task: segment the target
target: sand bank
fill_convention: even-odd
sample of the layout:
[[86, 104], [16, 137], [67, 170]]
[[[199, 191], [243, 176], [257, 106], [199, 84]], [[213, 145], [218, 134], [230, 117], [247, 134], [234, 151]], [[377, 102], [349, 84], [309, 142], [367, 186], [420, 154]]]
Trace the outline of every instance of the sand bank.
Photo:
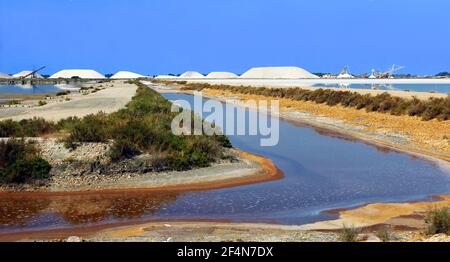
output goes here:
[[48, 183], [41, 186], [23, 186], [19, 189], [15, 187], [4, 186], [0, 187], [0, 196], [4, 194], [20, 196], [26, 194], [43, 194], [48, 195], [69, 194], [77, 194], [120, 193], [144, 191], [145, 192], [179, 192], [217, 189], [256, 183], [271, 181], [283, 178], [283, 173], [268, 159], [245, 152], [232, 149], [231, 154], [236, 154], [237, 160], [229, 162], [216, 163], [209, 167], [180, 172], [176, 171], [162, 172], [152, 172], [144, 174], [138, 174], [126, 173], [118, 175], [98, 175], [70, 176], [63, 174], [55, 174], [53, 178]]
[[335, 211], [340, 215], [339, 219], [328, 221], [324, 221], [306, 225], [300, 226], [301, 229], [308, 230], [340, 230], [344, 225], [358, 227], [367, 227], [384, 224], [401, 227], [407, 227], [413, 229], [423, 229], [425, 226], [424, 219], [424, 215], [426, 212], [435, 208], [450, 207], [450, 195], [434, 197], [436, 201], [400, 203], [376, 203], [367, 205], [353, 209]]

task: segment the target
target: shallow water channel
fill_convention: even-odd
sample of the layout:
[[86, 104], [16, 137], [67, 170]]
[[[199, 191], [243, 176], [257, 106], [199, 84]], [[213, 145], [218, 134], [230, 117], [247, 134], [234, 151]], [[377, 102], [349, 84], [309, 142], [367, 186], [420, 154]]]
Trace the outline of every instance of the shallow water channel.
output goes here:
[[[230, 136], [233, 145], [243, 150], [269, 158], [284, 172], [285, 178], [281, 180], [218, 190], [180, 193], [145, 193], [101, 194], [57, 196], [34, 196], [30, 194], [10, 196], [3, 194], [0, 199], [0, 232], [32, 230], [72, 227], [127, 221], [139, 221], [180, 219], [193, 220], [215, 220], [241, 222], [265, 222], [287, 224], [303, 224], [315, 221], [334, 218], [334, 215], [326, 214], [322, 211], [338, 208], [344, 208], [374, 202], [395, 202], [427, 199], [431, 195], [450, 193], [450, 172], [447, 167], [440, 165], [433, 161], [367, 143], [320, 129], [280, 120], [280, 140], [278, 145], [273, 147], [260, 147], [260, 136]], [[193, 96], [167, 93], [163, 95], [170, 100], [184, 99], [193, 102]]]

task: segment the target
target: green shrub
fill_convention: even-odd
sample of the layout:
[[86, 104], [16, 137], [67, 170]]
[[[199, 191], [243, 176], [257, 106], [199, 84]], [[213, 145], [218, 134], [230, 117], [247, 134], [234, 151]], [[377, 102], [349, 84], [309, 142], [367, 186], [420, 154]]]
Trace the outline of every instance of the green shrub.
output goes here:
[[53, 132], [56, 131], [56, 126], [52, 123], [47, 121], [42, 118], [35, 118], [33, 119], [21, 120], [19, 123], [23, 131], [23, 136], [28, 137], [36, 137], [42, 135], [48, 134]]
[[443, 208], [439, 209], [434, 209], [427, 212], [425, 220], [426, 224], [428, 225], [426, 230], [426, 234], [430, 235], [441, 234], [441, 233], [446, 234], [450, 234], [450, 218], [449, 209], [447, 208]]
[[37, 151], [32, 144], [26, 143], [22, 140], [9, 139], [8, 141], [0, 141], [0, 183], [25, 183], [37, 179], [45, 179], [49, 178], [50, 171], [52, 167], [48, 162], [37, 155]]
[[43, 106], [47, 105], [47, 102], [43, 100], [41, 100], [38, 102], [38, 106]]
[[14, 106], [12, 105], [17, 105], [21, 104], [21, 101], [17, 100], [10, 100], [5, 103], [7, 105]]
[[72, 92], [68, 91], [61, 91], [57, 93], [56, 92], [56, 96], [63, 96], [68, 95]]
[[101, 113], [94, 115], [89, 115], [85, 117], [81, 120], [72, 122], [73, 126], [70, 127], [70, 134], [67, 140], [68, 143], [79, 142], [106, 142], [110, 137], [108, 130], [110, 124], [109, 119], [107, 115], [103, 113]]
[[195, 167], [204, 167], [222, 155], [223, 147], [232, 147], [230, 142], [226, 136], [175, 136], [171, 130], [171, 123], [176, 114], [171, 111], [172, 104], [155, 91], [140, 83], [133, 81], [138, 87], [136, 94], [125, 108], [109, 115], [101, 114], [87, 116], [80, 120], [74, 120], [58, 123], [59, 126], [65, 126], [69, 132], [69, 136], [66, 140], [66, 144], [70, 146], [77, 142], [105, 142], [110, 139], [115, 140], [109, 153], [112, 161], [119, 161], [133, 157], [141, 153], [147, 153], [160, 156], [155, 159], [156, 169], [166, 169], [185, 170]]
[[41, 118], [34, 118], [30, 119], [22, 120], [18, 122], [10, 120], [0, 121], [0, 137], [35, 137], [51, 133], [57, 130], [57, 127], [51, 122], [49, 122]]
[[[155, 160], [156, 169], [165, 169], [186, 170], [195, 167], [205, 167], [218, 158], [222, 157], [222, 151], [224, 147], [230, 148], [231, 144], [227, 137], [222, 135], [208, 136], [175, 136], [171, 130], [171, 122], [178, 113], [171, 112], [172, 103], [167, 100], [158, 93], [137, 81], [131, 81], [138, 86], [136, 94], [125, 108], [109, 115], [102, 113], [81, 118], [71, 117], [55, 123], [40, 119], [24, 120], [19, 122], [9, 121], [0, 122], [0, 135], [4, 137], [14, 137], [37, 136], [58, 131], [64, 131], [68, 133], [64, 141], [67, 148], [75, 148], [77, 143], [88, 142], [106, 142], [110, 140], [115, 140], [109, 153], [112, 161], [119, 161], [133, 157], [141, 153], [147, 153], [158, 156]], [[19, 163], [14, 170], [21, 170], [26, 167], [24, 163]], [[20, 180], [21, 172], [13, 172], [16, 181]], [[191, 114], [193, 121], [195, 115]]]
[[344, 225], [343, 229], [340, 232], [339, 237], [339, 241], [344, 242], [357, 242], [359, 231], [353, 227], [348, 227]]
[[20, 124], [17, 122], [10, 120], [6, 120], [4, 121], [0, 121], [0, 137], [19, 137], [23, 135], [23, 130]]
[[13, 164], [19, 159], [23, 159], [27, 157], [27, 153], [31, 151], [31, 149], [27, 147], [27, 146], [22, 140], [10, 139], [6, 141], [0, 141], [0, 169], [3, 169]]
[[110, 151], [110, 156], [112, 161], [117, 162], [125, 159], [129, 159], [135, 156], [140, 154], [140, 152], [136, 147], [136, 146], [129, 141], [128, 141], [124, 139], [116, 139]]
[[75, 125], [80, 124], [81, 120], [80, 118], [76, 117], [70, 117], [61, 120], [57, 122], [56, 126], [58, 131], [64, 130], [68, 131], [72, 130], [75, 126]]
[[392, 240], [392, 237], [389, 231], [388, 227], [382, 227], [381, 229], [377, 231], [376, 236], [383, 242], [388, 242]]

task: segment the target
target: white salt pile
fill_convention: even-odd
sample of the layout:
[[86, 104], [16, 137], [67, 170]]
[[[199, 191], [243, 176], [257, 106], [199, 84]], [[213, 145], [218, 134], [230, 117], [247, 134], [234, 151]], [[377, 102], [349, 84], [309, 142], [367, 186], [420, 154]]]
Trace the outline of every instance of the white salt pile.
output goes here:
[[258, 68], [253, 68], [248, 71], [241, 76], [241, 78], [254, 79], [313, 79], [319, 78], [319, 77], [301, 68], [297, 67], [260, 67]]
[[62, 78], [67, 79], [75, 77], [78, 77], [82, 79], [103, 79], [106, 77], [105, 76], [93, 70], [91, 70], [69, 69], [71, 70], [62, 70], [56, 73], [49, 78]]
[[238, 78], [239, 77], [235, 74], [230, 72], [212, 72], [205, 77], [209, 78], [220, 79], [234, 78]]
[[185, 74], [180, 75], [180, 78], [204, 78], [205, 76], [197, 72], [193, 71], [189, 71], [187, 72], [183, 73]]
[[[23, 71], [13, 75], [14, 78], [21, 78], [27, 76], [26, 78], [32, 78], [33, 76], [31, 75], [30, 74], [34, 71], [26, 70], [24, 71]], [[38, 73], [35, 73], [34, 76], [35, 78], [43, 78], [43, 76]]]
[[5, 79], [12, 78], [10, 75], [0, 72], [0, 79]]
[[131, 79], [144, 78], [145, 76], [135, 73], [127, 71], [120, 71], [109, 78], [114, 79]]

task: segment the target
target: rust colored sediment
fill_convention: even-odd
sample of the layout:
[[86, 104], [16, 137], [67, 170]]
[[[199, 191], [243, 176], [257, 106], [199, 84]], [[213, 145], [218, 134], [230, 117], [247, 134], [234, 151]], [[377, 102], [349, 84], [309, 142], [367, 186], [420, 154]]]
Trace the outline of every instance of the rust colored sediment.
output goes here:
[[105, 230], [112, 230], [116, 228], [129, 227], [127, 226], [139, 228], [140, 225], [152, 223], [156, 224], [161, 223], [167, 224], [174, 223], [222, 223], [227, 224], [232, 222], [225, 220], [201, 220], [198, 219], [194, 220], [163, 220], [141, 221], [135, 221], [111, 223], [98, 225], [69, 228], [53, 229], [30, 231], [21, 232], [3, 233], [0, 234], [0, 243], [10, 242], [43, 240], [46, 241], [66, 239], [71, 236], [76, 236], [85, 238], [96, 234]]
[[[110, 194], [137, 193], [141, 192], [146, 193], [158, 193], [194, 191], [200, 191], [225, 188], [277, 180], [283, 178], [284, 174], [275, 166], [271, 160], [247, 152], [239, 151], [240, 156], [245, 159], [259, 163], [261, 167], [255, 174], [242, 177], [202, 183], [198, 183], [183, 185], [176, 185], [163, 187], [128, 189], [117, 189], [80, 192], [20, 192], [0, 193], [0, 197], [5, 196], [31, 196], [35, 197], [44, 196], [66, 196], [71, 195]], [[83, 227], [68, 228], [32, 231], [9, 233], [0, 233], [0, 242], [7, 242], [24, 240], [29, 239], [58, 239], [67, 238], [68, 236], [75, 235], [83, 237], [97, 232], [106, 229], [129, 225], [142, 224], [144, 221], [130, 221]], [[198, 222], [200, 220], [194, 220]]]

